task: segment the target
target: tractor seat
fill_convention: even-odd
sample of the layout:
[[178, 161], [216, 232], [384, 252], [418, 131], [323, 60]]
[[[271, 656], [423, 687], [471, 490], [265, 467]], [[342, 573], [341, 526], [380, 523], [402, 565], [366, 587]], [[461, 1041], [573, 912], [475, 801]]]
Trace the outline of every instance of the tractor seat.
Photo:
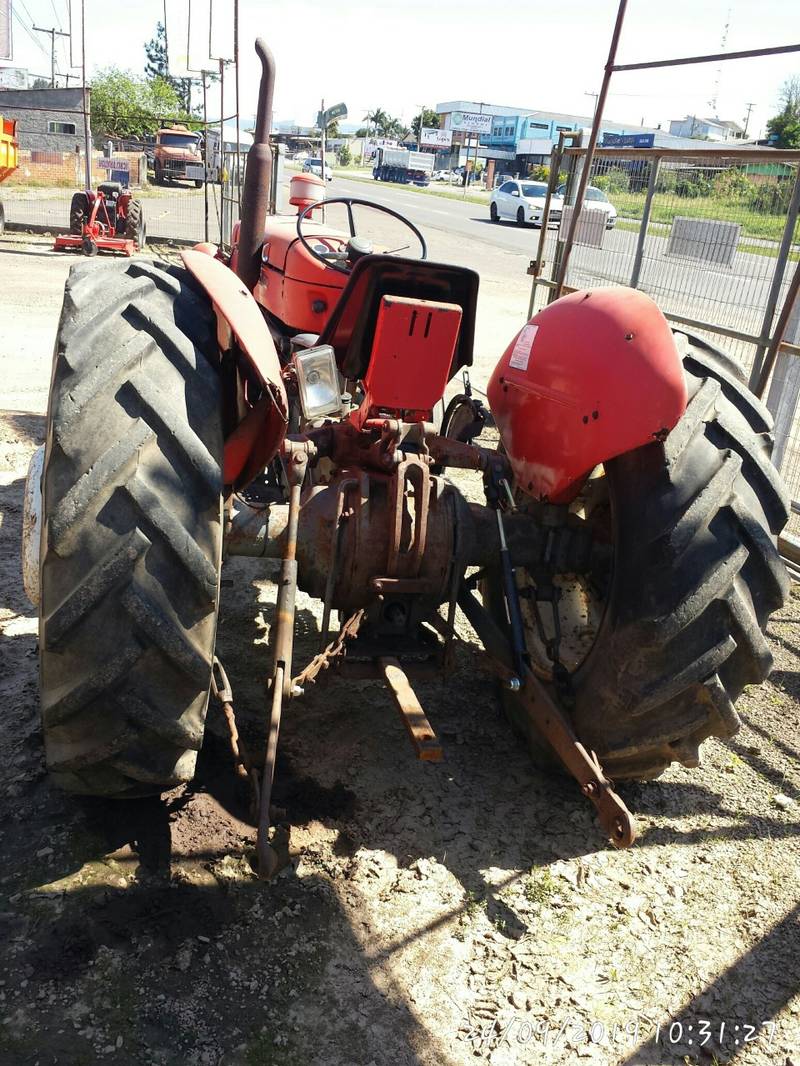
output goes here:
[[448, 377], [452, 377], [462, 367], [472, 365], [475, 318], [479, 280], [477, 273], [466, 268], [385, 254], [364, 255], [356, 261], [337, 303], [319, 337], [318, 344], [330, 344], [334, 349], [339, 370], [347, 379], [362, 380], [369, 364], [379, 308], [383, 296], [398, 296], [457, 304], [462, 310], [461, 326]]
[[98, 185], [98, 191], [103, 193], [106, 198], [113, 199], [117, 199], [122, 191], [122, 186], [120, 182], [114, 181], [106, 181], [108, 182], [103, 182]]

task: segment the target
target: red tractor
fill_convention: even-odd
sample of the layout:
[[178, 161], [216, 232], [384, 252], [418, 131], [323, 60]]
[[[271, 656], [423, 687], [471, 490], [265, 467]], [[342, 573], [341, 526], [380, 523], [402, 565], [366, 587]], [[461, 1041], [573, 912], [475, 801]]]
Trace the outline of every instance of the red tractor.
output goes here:
[[123, 188], [120, 182], [110, 181], [101, 183], [96, 191], [76, 192], [72, 198], [70, 210], [70, 234], [56, 236], [54, 244], [56, 250], [80, 249], [85, 256], [95, 257], [99, 250], [117, 251], [129, 256], [144, 248], [146, 241], [146, 230], [142, 202], [134, 198], [129, 190]]
[[[26, 528], [41, 528], [41, 559], [28, 560], [30, 594], [40, 602], [41, 697], [46, 758], [53, 781], [69, 791], [122, 798], [167, 790], [192, 779], [212, 690], [233, 722], [230, 690], [214, 659], [221, 565], [227, 555], [280, 559], [264, 758], [239, 765], [258, 791], [260, 872], [268, 877], [277, 862], [269, 841], [270, 795], [282, 706], [324, 673], [386, 680], [420, 758], [438, 760], [443, 753], [411, 683], [450, 671], [456, 611], [468, 618], [500, 683], [504, 706], [537, 760], [562, 765], [594, 804], [606, 834], [620, 847], [632, 843], [635, 824], [610, 779], [654, 778], [673, 761], [695, 767], [705, 738], [732, 736], [741, 725], [734, 704], [744, 686], [764, 680], [772, 664], [764, 628], [788, 592], [775, 538], [787, 520], [787, 498], [771, 460], [770, 415], [748, 391], [734, 362], [702, 340], [673, 333], [656, 305], [641, 292], [617, 288], [573, 292], [528, 321], [500, 356], [487, 391], [501, 446], [486, 449], [473, 441], [484, 415], [468, 396], [438, 432], [432, 417], [449, 380], [471, 363], [478, 277], [471, 269], [428, 261], [423, 236], [407, 221], [419, 257], [376, 252], [364, 233], [335, 231], [303, 196], [298, 216], [267, 218], [274, 63], [259, 40], [263, 69], [254, 146], [249, 153], [241, 220], [229, 262], [205, 245], [183, 253], [183, 268], [143, 260], [74, 267], [68, 280], [56, 348], [43, 464], [29, 474]], [[298, 672], [293, 665], [294, 601], [298, 586], [321, 601], [320, 653]], [[468, 502], [445, 473], [454, 467], [482, 472], [485, 503]]]

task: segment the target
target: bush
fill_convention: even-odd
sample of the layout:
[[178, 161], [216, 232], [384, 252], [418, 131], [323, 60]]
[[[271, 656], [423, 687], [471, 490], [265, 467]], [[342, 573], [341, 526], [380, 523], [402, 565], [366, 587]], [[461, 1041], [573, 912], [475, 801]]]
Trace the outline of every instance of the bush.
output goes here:
[[340, 166], [348, 166], [352, 161], [352, 155], [348, 145], [342, 145], [338, 152], [338, 162]]
[[673, 168], [666, 168], [662, 162], [658, 175], [656, 183], [656, 192], [661, 193], [675, 193], [677, 182], [677, 171]]
[[529, 171], [528, 177], [533, 180], [538, 181], [545, 182], [549, 180], [550, 168], [542, 163], [531, 167]]
[[591, 184], [609, 194], [618, 193], [625, 193], [629, 191], [629, 175], [627, 171], [621, 168], [616, 167], [612, 167], [604, 173], [596, 176], [592, 179]]
[[751, 182], [752, 190], [749, 205], [755, 211], [768, 214], [781, 215], [787, 212], [791, 198], [793, 182], [788, 179], [780, 179], [775, 182]]
[[677, 196], [687, 198], [707, 197], [711, 194], [712, 186], [711, 181], [703, 171], [696, 169], [685, 169], [677, 172], [675, 190]]
[[730, 169], [719, 174], [712, 181], [712, 191], [714, 196], [729, 202], [741, 202], [750, 198], [754, 192], [753, 184], [742, 171], [735, 169]]

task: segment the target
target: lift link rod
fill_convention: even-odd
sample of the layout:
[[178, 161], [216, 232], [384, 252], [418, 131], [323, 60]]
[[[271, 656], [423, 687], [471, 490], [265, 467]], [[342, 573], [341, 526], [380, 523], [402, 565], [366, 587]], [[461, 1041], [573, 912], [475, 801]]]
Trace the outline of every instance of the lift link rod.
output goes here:
[[286, 439], [282, 447], [282, 455], [285, 460], [290, 491], [286, 544], [279, 578], [273, 646], [274, 650], [274, 669], [271, 686], [271, 699], [264, 766], [261, 781], [257, 841], [258, 875], [262, 880], [270, 880], [278, 866], [278, 856], [269, 842], [271, 792], [273, 783], [283, 699], [291, 685], [291, 674], [297, 579], [297, 567], [296, 554], [301, 490], [308, 464], [314, 449], [309, 441], [294, 441]]
[[596, 754], [588, 752], [578, 739], [568, 717], [557, 705], [545, 687], [529, 667], [524, 666], [521, 679], [511, 667], [511, 650], [505, 636], [485, 609], [468, 589], [463, 585], [458, 597], [458, 604], [484, 645], [493, 671], [523, 700], [533, 724], [550, 745], [564, 766], [577, 781], [583, 794], [594, 803], [601, 824], [614, 845], [619, 848], [629, 847], [636, 838], [635, 822], [621, 798], [614, 791], [613, 784], [604, 774]]

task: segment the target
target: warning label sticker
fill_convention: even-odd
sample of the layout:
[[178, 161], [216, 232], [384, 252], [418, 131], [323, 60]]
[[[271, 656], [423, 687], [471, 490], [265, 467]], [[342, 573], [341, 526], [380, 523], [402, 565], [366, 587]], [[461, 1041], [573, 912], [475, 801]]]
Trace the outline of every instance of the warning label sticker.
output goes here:
[[513, 348], [509, 364], [510, 368], [518, 369], [523, 371], [527, 370], [533, 344], [539, 327], [533, 324], [528, 324], [523, 328], [518, 337]]

